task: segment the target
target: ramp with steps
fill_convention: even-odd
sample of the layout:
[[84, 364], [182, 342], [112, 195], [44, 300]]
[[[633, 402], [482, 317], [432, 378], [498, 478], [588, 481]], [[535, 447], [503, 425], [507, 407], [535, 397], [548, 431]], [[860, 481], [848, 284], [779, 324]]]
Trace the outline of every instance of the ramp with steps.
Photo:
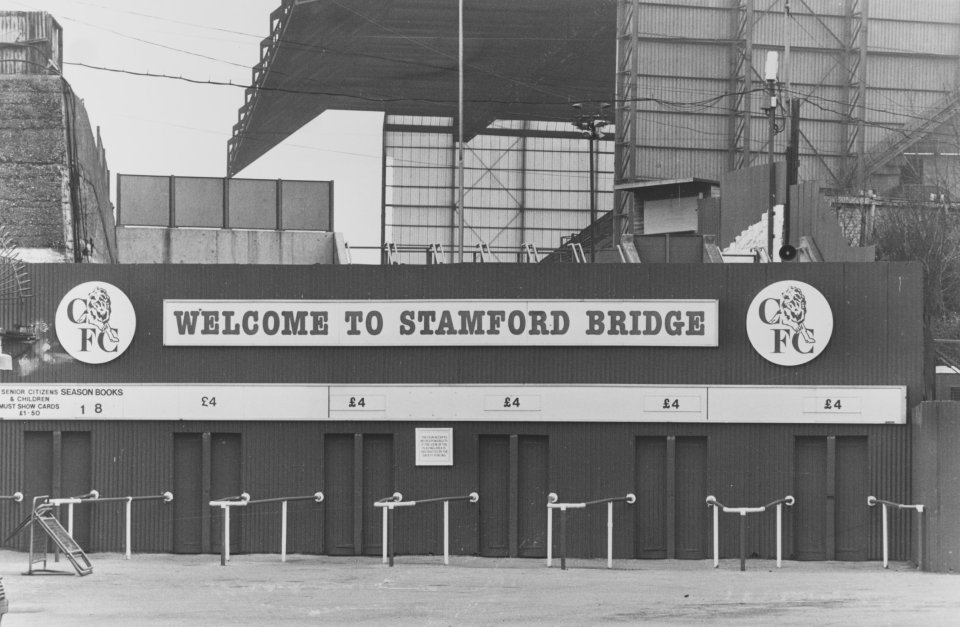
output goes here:
[[[35, 513], [35, 523], [55, 544], [73, 566], [79, 576], [84, 576], [93, 572], [92, 564], [80, 546], [62, 525], [53, 512], [53, 507], [41, 509]], [[46, 560], [46, 551], [44, 547], [44, 563]], [[31, 533], [36, 533], [32, 528]]]
[[[28, 571], [23, 575], [48, 574], [71, 574], [65, 571], [47, 569], [48, 542], [52, 540], [56, 547], [69, 560], [79, 577], [93, 573], [93, 568], [91, 562], [80, 546], [62, 525], [56, 516], [53, 504], [38, 501], [49, 497], [35, 497], [34, 508], [30, 515], [22, 521], [4, 541], [4, 544], [29, 526], [30, 532]], [[34, 564], [42, 564], [41, 568], [35, 568]]]

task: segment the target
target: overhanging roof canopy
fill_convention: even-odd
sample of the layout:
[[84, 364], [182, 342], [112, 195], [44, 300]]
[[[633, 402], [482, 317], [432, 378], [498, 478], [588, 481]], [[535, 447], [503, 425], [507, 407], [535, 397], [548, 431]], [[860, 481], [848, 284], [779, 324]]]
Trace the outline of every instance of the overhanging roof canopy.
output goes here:
[[[254, 78], [228, 144], [228, 175], [234, 175], [326, 109], [382, 111], [388, 114], [458, 117], [458, 3], [454, 0], [285, 0], [271, 15], [271, 35], [261, 43], [261, 61], [253, 70]], [[495, 119], [570, 120], [574, 117], [573, 102], [613, 102], [615, 90], [616, 0], [464, 0], [464, 133], [467, 140]]]

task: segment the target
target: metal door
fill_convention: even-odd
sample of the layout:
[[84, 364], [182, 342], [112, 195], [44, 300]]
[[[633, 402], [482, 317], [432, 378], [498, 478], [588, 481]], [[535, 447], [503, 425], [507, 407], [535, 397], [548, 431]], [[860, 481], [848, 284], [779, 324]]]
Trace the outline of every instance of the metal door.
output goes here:
[[[210, 434], [210, 488], [211, 500], [215, 500], [240, 495], [242, 491], [241, 460], [241, 434]], [[230, 554], [241, 552], [241, 537], [243, 508], [233, 508], [230, 513]], [[211, 552], [218, 553], [222, 550], [223, 512], [218, 507], [211, 519]]]
[[796, 437], [795, 442], [795, 483], [794, 494], [797, 503], [793, 506], [795, 556], [796, 560], [825, 560], [826, 556], [827, 453], [827, 439], [823, 437]]
[[869, 488], [868, 450], [866, 437], [836, 437], [836, 506], [836, 552], [835, 559], [853, 561], [868, 559], [868, 543], [870, 531], [869, 509], [866, 504]]
[[509, 436], [503, 435], [480, 435], [479, 440], [479, 475], [478, 482], [481, 498], [478, 504], [479, 511], [480, 541], [479, 552], [482, 557], [504, 557], [509, 555], [509, 489], [510, 481]]
[[174, 434], [173, 446], [174, 458], [174, 484], [173, 491], [175, 498], [172, 503], [173, 509], [173, 553], [196, 554], [202, 552], [202, 533], [204, 514], [209, 508], [204, 499], [202, 484], [203, 452], [201, 434]]
[[[374, 502], [395, 492], [393, 477], [393, 436], [389, 434], [363, 434], [363, 456], [362, 523], [363, 555], [381, 555], [383, 550], [382, 539], [382, 512], [373, 506]], [[403, 541], [398, 539], [398, 543]]]
[[[92, 452], [89, 432], [29, 431], [24, 433], [24, 482], [25, 498], [31, 500], [35, 496], [65, 497], [85, 495], [93, 488], [91, 484]], [[87, 550], [91, 550], [91, 505], [79, 504], [73, 506], [73, 536], [81, 547]], [[62, 506], [59, 517], [64, 526], [68, 525], [68, 506]], [[22, 542], [21, 547], [26, 549], [27, 545]]]
[[709, 512], [705, 504], [707, 485], [708, 442], [706, 437], [676, 437], [675, 480], [676, 516], [676, 559], [705, 559], [707, 555], [707, 541], [710, 524]]
[[637, 557], [649, 559], [667, 559], [667, 439], [663, 437], [638, 437], [636, 441], [636, 485], [637, 505], [632, 508], [637, 521], [636, 528]]
[[[87, 494], [93, 489], [91, 476], [92, 462], [91, 440], [89, 432], [73, 432], [63, 431], [61, 435], [61, 494], [65, 496], [75, 496]], [[88, 551], [97, 549], [91, 545], [91, 528], [92, 508], [97, 505], [83, 504], [73, 505], [73, 537], [81, 547]]]
[[356, 555], [354, 543], [354, 487], [353, 483], [354, 469], [354, 434], [327, 434], [324, 439], [324, 489], [325, 499], [323, 507], [325, 520], [324, 529], [324, 552], [330, 555]]
[[[23, 476], [24, 500], [27, 506], [22, 508], [25, 516], [29, 514], [29, 509], [32, 505], [32, 497], [45, 495], [54, 497], [54, 467], [53, 432], [35, 432], [29, 431], [24, 433]], [[29, 533], [20, 533], [19, 542], [20, 550], [26, 551], [29, 547]]]
[[517, 553], [519, 557], [546, 557], [546, 507], [549, 477], [549, 445], [547, 436], [518, 436], [518, 470], [517, 483], [518, 505], [518, 549]]

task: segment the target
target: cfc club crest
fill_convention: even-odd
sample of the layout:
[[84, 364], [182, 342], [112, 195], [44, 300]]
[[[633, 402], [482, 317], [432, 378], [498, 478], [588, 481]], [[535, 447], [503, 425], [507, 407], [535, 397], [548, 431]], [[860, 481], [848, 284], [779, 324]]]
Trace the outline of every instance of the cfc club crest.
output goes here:
[[78, 285], [68, 292], [60, 302], [56, 316], [56, 332], [61, 345], [74, 359], [91, 364], [102, 364], [117, 358], [127, 349], [133, 339], [136, 326], [136, 316], [131, 302], [120, 289], [108, 283], [95, 281]]
[[833, 327], [832, 311], [825, 297], [814, 287], [798, 281], [782, 281], [766, 286], [753, 300], [747, 312], [747, 334], [755, 350], [768, 361], [785, 366], [797, 366], [811, 361], [825, 349], [831, 338]]

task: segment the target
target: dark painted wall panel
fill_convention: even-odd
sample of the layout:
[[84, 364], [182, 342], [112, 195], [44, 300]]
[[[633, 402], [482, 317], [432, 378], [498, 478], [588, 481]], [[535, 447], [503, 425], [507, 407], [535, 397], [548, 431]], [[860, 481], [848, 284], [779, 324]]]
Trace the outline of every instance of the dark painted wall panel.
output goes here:
[[[642, 498], [636, 505], [616, 504], [614, 552], [620, 558], [647, 556], [663, 542], [663, 537], [638, 538], [638, 525], [651, 523], [640, 508], [651, 508], [662, 522], [664, 483], [667, 475], [660, 460], [656, 474], [637, 468], [637, 442], [665, 442], [670, 435], [682, 443], [696, 437], [707, 442], [705, 489], [689, 498], [702, 504], [709, 493], [728, 506], [759, 506], [796, 491], [797, 475], [791, 451], [800, 437], [825, 441], [828, 436], [864, 438], [870, 458], [870, 491], [876, 496], [899, 502], [910, 502], [906, 476], [910, 425], [720, 425], [651, 423], [596, 425], [564, 423], [373, 423], [311, 422], [307, 423], [55, 422], [0, 422], [0, 441], [4, 450], [20, 447], [27, 431], [90, 430], [93, 451], [92, 483], [104, 496], [154, 494], [172, 488], [174, 433], [195, 432], [238, 433], [242, 442], [242, 486], [254, 499], [306, 495], [322, 489], [329, 498], [322, 504], [291, 504], [288, 552], [336, 553], [328, 533], [326, 547], [321, 542], [333, 518], [342, 518], [339, 544], [349, 546], [355, 521], [353, 496], [354, 432], [384, 444], [393, 435], [395, 477], [368, 478], [359, 509], [365, 521], [367, 552], [377, 553], [381, 513], [373, 507], [372, 488], [381, 497], [397, 489], [409, 500], [480, 492], [483, 514], [477, 504], [451, 503], [451, 553], [477, 554], [484, 524], [517, 525], [520, 510], [509, 502], [511, 493], [532, 482], [522, 449], [517, 470], [510, 468], [508, 438], [517, 433], [525, 441], [547, 441], [548, 484], [539, 495], [523, 497], [541, 505], [523, 513], [534, 523], [517, 526], [536, 542], [540, 524], [534, 518], [545, 514], [547, 492], [557, 492], [563, 501], [577, 502], [635, 492]], [[441, 505], [424, 505], [397, 513], [398, 554], [441, 553]], [[172, 550], [175, 505], [134, 502], [133, 550], [146, 552]], [[279, 552], [279, 504], [252, 506], [241, 515], [242, 552]], [[569, 512], [569, 556], [605, 556], [605, 505], [590, 510]], [[415, 467], [413, 432], [417, 426], [451, 426], [455, 431], [454, 467]], [[122, 508], [103, 504], [77, 506], [93, 508], [90, 546], [93, 550], [122, 551]], [[748, 554], [768, 559], [776, 556], [774, 511], [749, 515]], [[739, 556], [738, 516], [721, 513], [720, 557], [730, 558]], [[909, 558], [909, 518], [891, 523], [891, 559]], [[484, 437], [503, 443], [503, 455], [488, 474], [500, 478], [487, 482], [479, 473]], [[861, 530], [871, 559], [882, 557], [878, 510], [868, 510], [872, 523]], [[785, 509], [785, 559], [793, 557], [801, 506]], [[26, 486], [25, 468], [15, 468], [4, 479], [11, 485]], [[0, 521], [0, 534], [9, 531], [15, 522], [9, 515]], [[338, 458], [331, 447], [341, 437], [346, 457]], [[645, 479], [659, 485], [640, 490], [634, 481]], [[376, 459], [369, 471], [386, 470]], [[676, 526], [689, 524], [682, 516], [674, 517]], [[702, 546], [712, 547], [708, 530]], [[657, 499], [655, 503], [644, 502], [644, 494]], [[829, 522], [816, 520], [817, 530]], [[704, 502], [702, 514], [711, 515]]]
[[[122, 358], [99, 366], [81, 365], [62, 355], [53, 328], [46, 333], [54, 361], [35, 360], [35, 368], [17, 366], [13, 372], [0, 374], [0, 381], [89, 382], [347, 382], [446, 383], [463, 382], [721, 384], [908, 385], [911, 406], [921, 399], [923, 362], [921, 277], [918, 265], [878, 264], [655, 265], [551, 266], [491, 264], [368, 267], [356, 266], [267, 267], [251, 266], [108, 266], [30, 265], [37, 295], [9, 315], [19, 320], [42, 320], [52, 324], [57, 304], [64, 293], [79, 282], [96, 279], [114, 283], [129, 295], [138, 313], [138, 334]], [[160, 311], [163, 298], [317, 299], [462, 298], [717, 298], [720, 302], [720, 346], [716, 348], [537, 347], [525, 348], [225, 348], [163, 347]], [[751, 299], [764, 285], [790, 277], [816, 286], [831, 302], [835, 319], [834, 337], [824, 354], [808, 364], [790, 369], [772, 365], [755, 353], [746, 339], [745, 313]], [[4, 345], [29, 360], [33, 345]]]

